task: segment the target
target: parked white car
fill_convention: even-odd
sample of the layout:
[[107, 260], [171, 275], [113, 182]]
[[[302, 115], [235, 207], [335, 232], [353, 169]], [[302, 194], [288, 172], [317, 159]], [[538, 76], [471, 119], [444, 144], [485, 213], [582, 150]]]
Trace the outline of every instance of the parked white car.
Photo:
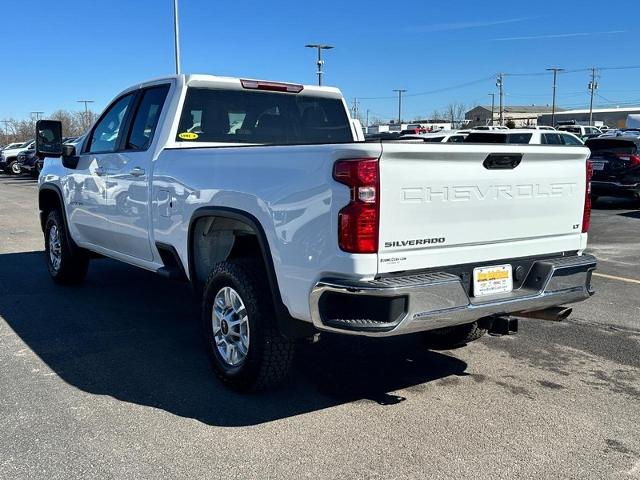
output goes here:
[[290, 367], [298, 337], [316, 338], [319, 332], [382, 337], [420, 332], [439, 338], [442, 345], [459, 346], [476, 339], [496, 325], [513, 326], [509, 313], [523, 312], [543, 319], [558, 315], [547, 308], [590, 298], [595, 257], [585, 254], [590, 213], [588, 148], [549, 145], [449, 144], [357, 141], [359, 136], [340, 91], [334, 88], [202, 75], [176, 75], [136, 85], [120, 93], [77, 145], [61, 145], [61, 122], [40, 120], [37, 125], [37, 153], [48, 157], [40, 176], [38, 199], [48, 270], [55, 283], [66, 284], [83, 282], [93, 252], [180, 280], [189, 281], [202, 301], [201, 321], [211, 366], [225, 383], [240, 390], [262, 389], [282, 381]]
[[508, 127], [500, 125], [489, 125], [485, 126], [480, 126], [474, 127], [474, 130], [485, 130], [489, 131], [500, 130], [508, 130]]
[[20, 146], [24, 144], [26, 142], [15, 142], [6, 145], [0, 149], [0, 151], [5, 150], [9, 150], [20, 147]]
[[413, 140], [421, 140], [428, 143], [458, 143], [463, 142], [467, 134], [468, 133], [462, 133], [456, 130], [442, 130], [437, 132], [422, 134], [410, 134], [401, 136], [400, 139]]
[[590, 135], [599, 135], [603, 132], [598, 128], [593, 126], [573, 125], [563, 125], [556, 127], [558, 131], [570, 132], [579, 137]]

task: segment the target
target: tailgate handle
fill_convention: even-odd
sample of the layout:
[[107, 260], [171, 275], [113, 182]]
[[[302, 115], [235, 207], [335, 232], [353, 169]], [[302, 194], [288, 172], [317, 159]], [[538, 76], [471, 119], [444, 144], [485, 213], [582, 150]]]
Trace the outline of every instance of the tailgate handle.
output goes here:
[[517, 167], [520, 163], [522, 159], [522, 154], [504, 154], [492, 153], [487, 156], [482, 165], [487, 169], [513, 169]]

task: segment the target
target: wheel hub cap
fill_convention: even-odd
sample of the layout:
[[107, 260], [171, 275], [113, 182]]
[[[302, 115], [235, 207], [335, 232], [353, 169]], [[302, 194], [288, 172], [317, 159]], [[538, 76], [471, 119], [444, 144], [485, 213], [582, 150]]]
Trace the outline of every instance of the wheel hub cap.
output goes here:
[[214, 300], [212, 315], [212, 328], [214, 345], [223, 361], [229, 366], [237, 366], [244, 362], [248, 353], [250, 336], [248, 318], [245, 306], [239, 294], [231, 287], [223, 287], [218, 292]]
[[49, 257], [52, 268], [57, 271], [60, 267], [61, 259], [61, 251], [60, 234], [57, 225], [53, 225], [49, 231]]

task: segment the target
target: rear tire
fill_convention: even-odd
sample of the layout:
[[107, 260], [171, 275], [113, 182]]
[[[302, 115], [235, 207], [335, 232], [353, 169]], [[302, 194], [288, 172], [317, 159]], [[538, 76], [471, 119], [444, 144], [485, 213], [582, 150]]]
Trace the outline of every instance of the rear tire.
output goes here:
[[68, 237], [61, 213], [58, 209], [50, 211], [46, 221], [44, 234], [45, 238], [45, 250], [47, 266], [52, 279], [56, 283], [63, 285], [70, 285], [82, 283], [86, 276], [89, 263], [89, 257], [86, 251], [69, 244]]
[[425, 339], [429, 347], [447, 349], [463, 346], [482, 337], [489, 330], [479, 326], [477, 321], [467, 324], [452, 326], [430, 331], [424, 333]]
[[220, 262], [213, 267], [205, 284], [202, 305], [202, 325], [207, 352], [212, 366], [218, 377], [231, 388], [244, 392], [263, 390], [277, 386], [287, 377], [294, 356], [295, 346], [294, 342], [280, 334], [277, 327], [275, 310], [268, 287], [268, 280], [260, 259], [239, 259], [237, 260]]

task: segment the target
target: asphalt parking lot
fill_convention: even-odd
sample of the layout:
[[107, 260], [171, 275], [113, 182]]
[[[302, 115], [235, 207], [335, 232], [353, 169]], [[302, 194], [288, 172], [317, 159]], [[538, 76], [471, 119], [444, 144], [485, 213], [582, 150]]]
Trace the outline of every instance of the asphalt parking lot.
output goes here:
[[276, 392], [251, 396], [236, 395], [223, 387], [211, 373], [200, 342], [196, 311], [188, 287], [109, 260], [93, 261], [86, 284], [78, 288], [55, 287], [49, 279], [42, 256], [43, 242], [38, 223], [35, 180], [1, 175], [0, 190], [0, 478], [343, 478], [640, 479], [640, 212], [632, 204], [604, 199], [593, 213], [590, 249], [600, 259], [595, 298], [576, 306], [572, 317], [563, 323], [522, 319], [518, 336], [488, 337], [459, 350], [428, 351], [415, 336], [378, 342], [334, 338], [301, 348], [291, 384]]

